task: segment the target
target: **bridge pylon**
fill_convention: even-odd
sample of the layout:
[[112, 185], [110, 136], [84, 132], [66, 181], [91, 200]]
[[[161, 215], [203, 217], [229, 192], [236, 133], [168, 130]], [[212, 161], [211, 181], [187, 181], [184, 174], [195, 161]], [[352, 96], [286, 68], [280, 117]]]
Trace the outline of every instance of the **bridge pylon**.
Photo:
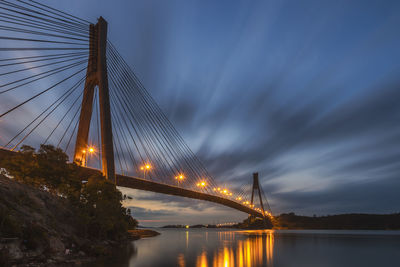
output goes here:
[[101, 16], [95, 25], [91, 23], [89, 34], [89, 57], [86, 78], [81, 107], [79, 123], [74, 156], [74, 161], [86, 166], [86, 155], [88, 148], [88, 140], [90, 124], [92, 115], [94, 92], [97, 85], [99, 98], [100, 114], [102, 169], [103, 175], [110, 181], [115, 182], [115, 171], [112, 130], [110, 106], [108, 82], [106, 54], [107, 44], [107, 22]]
[[265, 213], [264, 206], [262, 198], [261, 189], [260, 187], [258, 173], [253, 173], [253, 183], [251, 199], [251, 206], [253, 206], [254, 201], [255, 191], [258, 191], [258, 195], [260, 204], [262, 211], [263, 216], [264, 214], [264, 220], [266, 216]]

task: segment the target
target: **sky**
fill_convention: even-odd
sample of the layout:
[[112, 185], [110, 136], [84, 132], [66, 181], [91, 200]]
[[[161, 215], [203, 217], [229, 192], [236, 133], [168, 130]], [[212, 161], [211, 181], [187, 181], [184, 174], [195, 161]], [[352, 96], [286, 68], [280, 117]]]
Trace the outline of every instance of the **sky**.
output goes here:
[[[110, 23], [108, 36], [195, 153], [218, 181], [237, 183], [252, 180], [252, 173], [257, 172], [274, 214], [289, 212], [307, 215], [323, 215], [341, 213], [391, 213], [400, 211], [400, 84], [400, 1], [341, 0], [331, 1], [318, 0], [290, 1], [190, 1], [151, 0], [129, 1], [83, 0], [53, 1], [47, 0], [41, 2], [93, 22], [101, 15]], [[125, 203], [142, 225], [154, 226], [178, 223], [185, 224], [239, 221], [246, 218], [246, 214], [215, 204], [122, 188], [122, 192], [131, 197]]]

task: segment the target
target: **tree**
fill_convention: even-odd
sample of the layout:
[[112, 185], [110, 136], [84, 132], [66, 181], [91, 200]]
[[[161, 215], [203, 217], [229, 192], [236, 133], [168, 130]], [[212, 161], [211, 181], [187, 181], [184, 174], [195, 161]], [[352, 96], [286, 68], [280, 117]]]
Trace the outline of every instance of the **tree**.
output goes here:
[[126, 231], [132, 222], [125, 208], [121, 205], [122, 197], [121, 192], [117, 190], [115, 185], [100, 175], [90, 177], [88, 181], [85, 185], [82, 190], [79, 213], [82, 222], [84, 222], [83, 229], [86, 236], [90, 238], [116, 238], [126, 233]]
[[79, 169], [77, 165], [73, 164], [68, 164], [68, 157], [62, 150], [51, 145], [41, 145], [39, 150], [36, 152], [34, 148], [24, 145], [16, 155], [1, 162], [1, 166], [7, 170], [12, 177], [21, 182], [46, 189], [53, 193], [57, 193], [66, 195], [75, 194], [80, 190], [81, 185], [79, 177]]

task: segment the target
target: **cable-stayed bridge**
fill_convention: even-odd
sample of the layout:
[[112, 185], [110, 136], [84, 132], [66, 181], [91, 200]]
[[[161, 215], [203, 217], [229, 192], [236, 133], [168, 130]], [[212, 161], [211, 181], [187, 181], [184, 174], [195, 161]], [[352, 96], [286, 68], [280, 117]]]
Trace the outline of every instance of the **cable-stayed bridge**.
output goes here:
[[258, 174], [253, 174], [253, 184], [248, 181], [241, 187], [230, 188], [222, 182], [218, 182], [207, 170], [185, 142], [113, 44], [107, 37], [107, 22], [101, 17], [93, 23], [35, 1], [5, 1], [0, 1], [0, 135], [0, 157], [12, 156], [24, 144], [35, 146], [42, 144], [51, 144], [64, 150], [73, 161], [90, 171], [97, 172], [101, 171], [106, 178], [120, 186], [214, 202], [233, 208], [257, 217], [271, 216], [271, 211], [264, 193], [258, 181]]

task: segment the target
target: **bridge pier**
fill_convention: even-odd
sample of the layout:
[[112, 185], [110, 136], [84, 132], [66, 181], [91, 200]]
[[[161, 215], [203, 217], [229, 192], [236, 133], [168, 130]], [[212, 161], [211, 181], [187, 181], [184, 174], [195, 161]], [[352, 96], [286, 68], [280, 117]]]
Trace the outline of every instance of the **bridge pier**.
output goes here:
[[98, 90], [100, 111], [101, 131], [101, 144], [102, 166], [102, 173], [107, 179], [115, 183], [115, 172], [111, 116], [110, 107], [108, 81], [106, 56], [107, 42], [107, 23], [101, 16], [96, 25], [90, 25], [90, 33], [89, 56], [85, 85], [81, 109], [74, 156], [74, 161], [86, 166], [86, 155], [88, 148], [88, 140], [90, 123], [92, 115], [94, 91], [97, 85]]

